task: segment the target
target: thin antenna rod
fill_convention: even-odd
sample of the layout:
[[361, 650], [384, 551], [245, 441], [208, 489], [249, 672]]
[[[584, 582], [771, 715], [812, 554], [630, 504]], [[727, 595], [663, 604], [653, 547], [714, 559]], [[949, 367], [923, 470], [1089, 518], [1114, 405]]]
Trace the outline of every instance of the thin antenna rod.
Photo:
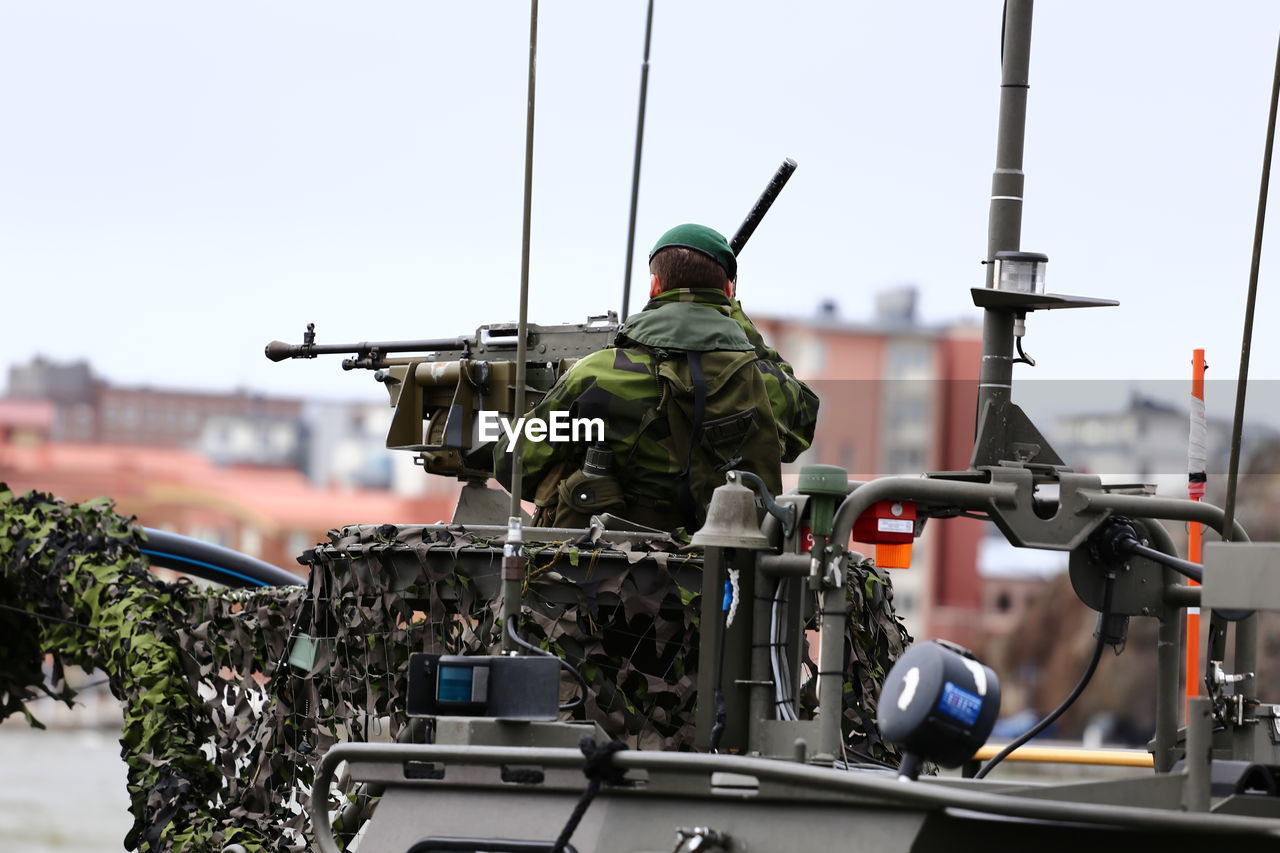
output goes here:
[[[527, 373], [527, 325], [531, 228], [531, 209], [535, 107], [538, 0], [531, 0], [524, 185], [520, 295], [516, 360], [516, 383], [513, 415], [520, 417], [524, 414]], [[511, 617], [518, 617], [520, 610], [520, 594], [523, 577], [523, 557], [519, 544], [509, 541], [503, 567], [503, 587], [502, 624], [506, 627]], [[521, 498], [523, 474], [523, 449], [522, 434], [517, 434], [513, 440], [510, 518], [510, 529], [518, 535], [522, 517]], [[505, 628], [502, 633], [504, 651], [516, 652], [516, 645]], [[509, 540], [518, 538], [509, 533]]]
[[[520, 295], [516, 360], [516, 384], [513, 414], [518, 418], [524, 414], [527, 373], [527, 324], [531, 229], [531, 209], [535, 114], [537, 27], [538, 17], [538, 0], [531, 0], [530, 38], [527, 95], [527, 106], [521, 266]], [[523, 473], [523, 443], [519, 434], [513, 443], [511, 517], [521, 517], [521, 497]]]
[[1242, 431], [1258, 281], [1277, 114], [1277, 103], [1280, 98], [1280, 42], [1278, 45], [1260, 187], [1251, 264], [1231, 443], [1227, 499], [1226, 497], [1223, 539], [1229, 541], [1234, 538], [1233, 526], [1234, 522]]
[[[1280, 98], [1280, 41], [1278, 41], [1256, 220], [1233, 424], [1226, 500], [1224, 514], [1223, 541], [1232, 541], [1235, 537], [1234, 530], [1242, 430], [1255, 308], [1277, 115], [1277, 103]], [[1258, 638], [1257, 614], [1236, 622], [1234, 641], [1234, 670], [1243, 677], [1237, 688], [1244, 695], [1253, 695], [1255, 679]], [[1210, 660], [1222, 660], [1212, 652], [1220, 648], [1224, 630], [1216, 614], [1212, 614], [1210, 635]]]
[[641, 78], [630, 207], [630, 212], [621, 314], [621, 319], [625, 322], [629, 314], [629, 309], [634, 251], [639, 187], [647, 97], [647, 89], [654, 0], [649, 0], [647, 14]]

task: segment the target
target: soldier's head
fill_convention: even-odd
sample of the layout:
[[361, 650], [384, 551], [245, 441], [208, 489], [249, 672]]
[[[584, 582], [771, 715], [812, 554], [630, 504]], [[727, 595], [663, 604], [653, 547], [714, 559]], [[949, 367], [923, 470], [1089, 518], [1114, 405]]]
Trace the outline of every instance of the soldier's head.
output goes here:
[[711, 228], [695, 224], [683, 224], [669, 230], [661, 236], [650, 253], [651, 298], [665, 291], [680, 289], [712, 289], [722, 291], [731, 296], [736, 295], [736, 258], [725, 237]]

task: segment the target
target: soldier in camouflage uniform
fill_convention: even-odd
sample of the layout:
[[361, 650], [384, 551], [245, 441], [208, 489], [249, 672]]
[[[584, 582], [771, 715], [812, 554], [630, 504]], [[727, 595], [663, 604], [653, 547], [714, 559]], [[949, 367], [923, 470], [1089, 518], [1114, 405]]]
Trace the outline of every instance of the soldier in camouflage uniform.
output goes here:
[[[651, 301], [620, 329], [613, 348], [594, 353], [575, 364], [530, 414], [546, 420], [552, 411], [567, 411], [573, 418], [600, 418], [606, 427], [603, 445], [592, 449], [592, 458], [612, 458], [607, 469], [583, 464], [589, 448], [580, 442], [524, 442], [524, 499], [536, 502], [535, 525], [565, 527], [585, 526], [591, 515], [607, 512], [659, 529], [698, 528], [711, 494], [731, 468], [757, 473], [773, 493], [781, 492], [781, 463], [794, 460], [811, 443], [819, 401], [775, 350], [767, 347], [736, 299], [736, 259], [725, 238], [710, 228], [693, 224], [674, 227], [660, 238], [650, 255]], [[500, 481], [509, 486], [511, 458], [505, 437], [495, 447], [495, 470]]]

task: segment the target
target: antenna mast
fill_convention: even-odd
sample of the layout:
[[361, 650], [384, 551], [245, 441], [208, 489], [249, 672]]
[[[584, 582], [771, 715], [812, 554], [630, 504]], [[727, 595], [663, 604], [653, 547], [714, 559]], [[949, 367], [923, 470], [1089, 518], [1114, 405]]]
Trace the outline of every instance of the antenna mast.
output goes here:
[[624, 323], [628, 317], [629, 310], [638, 200], [638, 194], [647, 98], [647, 89], [654, 0], [649, 0], [647, 12], [640, 90], [630, 206], [630, 213], [624, 277], [624, 285], [620, 318]]
[[[1033, 0], [1007, 0], [1004, 10], [1001, 52], [1001, 89], [998, 124], [996, 166], [992, 178], [986, 263], [986, 287], [993, 288], [996, 253], [1020, 249], [1024, 180], [1023, 165]], [[981, 365], [978, 393], [978, 430], [971, 467], [998, 463], [1006, 445], [1006, 411], [1011, 404], [1015, 315], [1011, 310], [984, 310]]]
[[[527, 371], [527, 322], [528, 302], [535, 101], [538, 0], [531, 0], [530, 37], [528, 76], [521, 270], [514, 412], [518, 418], [524, 414]], [[521, 612], [520, 597], [524, 573], [521, 500], [523, 473], [523, 434], [519, 433], [513, 440], [510, 517], [503, 562], [502, 645], [504, 651], [514, 653], [519, 648], [506, 625]]]
[[[1224, 510], [1223, 540], [1230, 542], [1236, 538], [1234, 529], [1242, 433], [1257, 291], [1278, 106], [1280, 99], [1280, 44], [1278, 44], [1261, 176], [1241, 351], [1232, 433], [1226, 500]], [[1238, 674], [1247, 674], [1238, 688], [1247, 695], [1254, 689], [1258, 635], [1257, 617], [1255, 613], [1235, 623], [1235, 667]], [[1209, 660], [1221, 660], [1225, 637], [1225, 625], [1215, 617], [1211, 621]]]

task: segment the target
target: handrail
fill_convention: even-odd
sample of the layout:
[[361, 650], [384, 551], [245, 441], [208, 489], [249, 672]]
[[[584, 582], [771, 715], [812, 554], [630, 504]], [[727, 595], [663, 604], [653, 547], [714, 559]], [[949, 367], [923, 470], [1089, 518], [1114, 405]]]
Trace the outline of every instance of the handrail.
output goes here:
[[[1107, 749], [1070, 747], [1024, 746], [1011, 753], [1002, 760], [1015, 762], [1146, 768], [1154, 768], [1153, 757], [1149, 751], [1137, 749]], [[993, 757], [1001, 749], [999, 745], [988, 744], [979, 748], [971, 758], [974, 762], [985, 761]]]
[[[1185, 812], [1145, 807], [1059, 801], [1018, 796], [1005, 789], [996, 792], [978, 782], [944, 786], [927, 780], [906, 781], [889, 774], [827, 768], [792, 762], [730, 755], [626, 750], [613, 755], [613, 763], [621, 769], [709, 774], [719, 772], [741, 774], [793, 785], [807, 785], [878, 800], [896, 806], [931, 810], [962, 809], [981, 813], [1098, 826], [1220, 834], [1280, 837], [1280, 821], [1243, 816]], [[319, 853], [338, 853], [328, 814], [328, 793], [339, 763], [424, 761], [468, 765], [497, 766], [510, 763], [556, 767], [582, 767], [585, 758], [578, 749], [348, 743], [331, 747], [318, 766], [308, 809]]]

